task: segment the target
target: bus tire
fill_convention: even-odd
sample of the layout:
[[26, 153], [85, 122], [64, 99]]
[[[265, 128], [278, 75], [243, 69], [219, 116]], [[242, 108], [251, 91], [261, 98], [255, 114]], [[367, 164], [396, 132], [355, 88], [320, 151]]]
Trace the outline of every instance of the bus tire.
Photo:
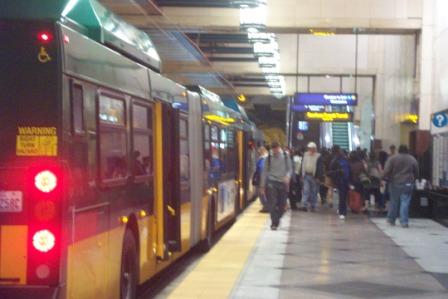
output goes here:
[[207, 252], [212, 248], [214, 241], [214, 218], [213, 213], [214, 209], [213, 208], [213, 204], [211, 204], [209, 210], [208, 209], [206, 236], [206, 237], [202, 242], [200, 248], [202, 253], [203, 252]]
[[123, 247], [121, 263], [120, 280], [120, 299], [136, 299], [137, 283], [138, 278], [137, 274], [138, 272], [137, 253], [136, 242], [133, 234], [130, 229], [126, 229], [123, 241]]

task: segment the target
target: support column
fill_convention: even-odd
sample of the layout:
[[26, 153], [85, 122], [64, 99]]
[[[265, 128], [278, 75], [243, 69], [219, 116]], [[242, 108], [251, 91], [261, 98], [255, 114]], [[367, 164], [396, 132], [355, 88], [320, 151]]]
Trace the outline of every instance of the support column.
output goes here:
[[426, 0], [422, 1], [423, 9], [422, 32], [421, 41], [421, 61], [420, 84], [419, 120], [419, 130], [430, 130], [430, 125], [432, 109], [432, 104], [434, 99], [433, 78], [434, 54], [433, 43], [434, 25], [434, 10], [435, 4], [434, 0]]

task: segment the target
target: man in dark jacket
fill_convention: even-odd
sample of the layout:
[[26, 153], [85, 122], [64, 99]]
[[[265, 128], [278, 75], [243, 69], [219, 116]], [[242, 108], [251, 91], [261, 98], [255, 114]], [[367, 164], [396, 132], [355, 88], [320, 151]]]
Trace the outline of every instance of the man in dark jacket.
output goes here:
[[[408, 228], [409, 208], [415, 181], [419, 172], [418, 163], [414, 157], [410, 155], [407, 146], [401, 145], [397, 154], [391, 157], [386, 163], [383, 178], [389, 182], [390, 200], [388, 215], [388, 220], [389, 224], [394, 225], [399, 213], [401, 227]], [[398, 213], [399, 206], [400, 209]]]
[[339, 203], [338, 210], [340, 220], [345, 220], [347, 213], [347, 200], [349, 188], [351, 174], [350, 173], [350, 165], [347, 159], [342, 151], [338, 145], [335, 145], [332, 150], [334, 157], [330, 164], [327, 174], [331, 179], [338, 191], [339, 197]]

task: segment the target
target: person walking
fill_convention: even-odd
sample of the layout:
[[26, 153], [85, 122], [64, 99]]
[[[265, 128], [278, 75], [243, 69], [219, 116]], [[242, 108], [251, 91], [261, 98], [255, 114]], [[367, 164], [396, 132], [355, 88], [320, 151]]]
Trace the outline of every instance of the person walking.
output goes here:
[[257, 151], [258, 151], [258, 159], [256, 164], [256, 168], [254, 174], [252, 178], [252, 184], [255, 188], [255, 193], [254, 198], [255, 200], [258, 196], [261, 204], [262, 204], [262, 208], [259, 213], [269, 213], [266, 196], [264, 193], [260, 192], [260, 183], [261, 175], [263, 171], [266, 159], [268, 155], [268, 153], [265, 147], [264, 146], [260, 146]]
[[396, 155], [396, 147], [393, 143], [392, 145], [390, 145], [389, 149], [390, 153], [389, 151], [389, 157], [392, 157]]
[[367, 163], [367, 172], [369, 176], [370, 183], [367, 187], [367, 194], [369, 199], [373, 195], [375, 199], [375, 208], [381, 211], [384, 210], [384, 204], [383, 197], [380, 190], [381, 186], [381, 182], [383, 170], [380, 163], [376, 157], [375, 151], [369, 154], [369, 159]]
[[415, 181], [418, 176], [419, 170], [418, 164], [415, 158], [409, 154], [408, 146], [404, 145], [400, 145], [398, 153], [390, 158], [386, 163], [383, 178], [389, 182], [390, 201], [388, 213], [388, 223], [395, 226], [395, 222], [399, 215], [399, 217], [401, 226], [405, 228], [409, 227], [408, 220], [409, 222], [409, 208]]
[[292, 210], [298, 210], [298, 208], [297, 203], [301, 201], [302, 195], [300, 177], [300, 173], [303, 153], [300, 150], [296, 149], [292, 157], [293, 172], [291, 178], [289, 193], [288, 197], [290, 202], [290, 206]]
[[285, 202], [288, 190], [289, 190], [289, 184], [292, 172], [292, 165], [291, 160], [288, 154], [282, 150], [278, 142], [273, 142], [271, 146], [271, 151], [265, 161], [265, 164], [262, 173], [260, 183], [260, 190], [262, 194], [266, 194], [268, 207], [272, 221], [271, 226], [271, 230], [277, 230], [280, 223], [280, 219], [284, 211]]
[[341, 148], [337, 145], [335, 145], [332, 150], [334, 157], [330, 164], [328, 169], [327, 174], [331, 179], [338, 191], [339, 197], [339, 201], [338, 212], [340, 220], [345, 220], [347, 215], [347, 202], [351, 176], [350, 173], [350, 165]]
[[321, 157], [320, 159], [322, 160], [324, 183], [319, 184], [319, 191], [318, 191], [321, 201], [322, 206], [326, 204], [327, 204], [328, 201], [327, 196], [329, 187], [327, 183], [328, 181], [329, 180], [325, 180], [327, 170], [328, 170], [329, 163], [331, 162], [331, 156], [330, 151], [326, 149], [322, 149], [321, 152]]
[[310, 205], [310, 209], [313, 213], [315, 211], [317, 202], [317, 196], [319, 189], [319, 180], [322, 180], [323, 176], [323, 163], [320, 155], [317, 151], [317, 147], [314, 142], [310, 142], [307, 147], [309, 148], [305, 153], [302, 162], [302, 171], [301, 171], [303, 182], [303, 193], [302, 200], [303, 202], [301, 210], [304, 211], [308, 211], [308, 204]]
[[365, 212], [367, 211], [368, 203], [368, 198], [366, 190], [366, 187], [370, 184], [370, 180], [369, 180], [365, 163], [362, 159], [362, 151], [356, 151], [351, 153], [350, 154], [349, 161], [350, 165], [351, 181], [354, 187], [354, 191], [360, 194], [363, 205], [364, 206], [362, 210]]

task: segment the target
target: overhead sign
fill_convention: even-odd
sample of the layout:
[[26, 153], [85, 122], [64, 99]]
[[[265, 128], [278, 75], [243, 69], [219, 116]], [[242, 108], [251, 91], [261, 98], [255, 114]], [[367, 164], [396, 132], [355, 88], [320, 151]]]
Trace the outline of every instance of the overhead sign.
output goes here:
[[292, 111], [297, 112], [304, 112], [308, 111], [319, 112], [325, 111], [325, 106], [321, 105], [293, 105], [292, 107]]
[[353, 93], [296, 93], [294, 100], [294, 105], [322, 105], [326, 106], [339, 105], [356, 106], [358, 98], [357, 99], [357, 94]]
[[312, 120], [316, 121], [327, 122], [352, 122], [353, 120], [353, 113], [345, 112], [306, 112], [305, 115], [305, 119], [308, 120], [312, 121]]
[[448, 125], [448, 117], [446, 112], [442, 112], [434, 114], [432, 121], [434, 125], [435, 126], [439, 128], [440, 128], [444, 127]]

